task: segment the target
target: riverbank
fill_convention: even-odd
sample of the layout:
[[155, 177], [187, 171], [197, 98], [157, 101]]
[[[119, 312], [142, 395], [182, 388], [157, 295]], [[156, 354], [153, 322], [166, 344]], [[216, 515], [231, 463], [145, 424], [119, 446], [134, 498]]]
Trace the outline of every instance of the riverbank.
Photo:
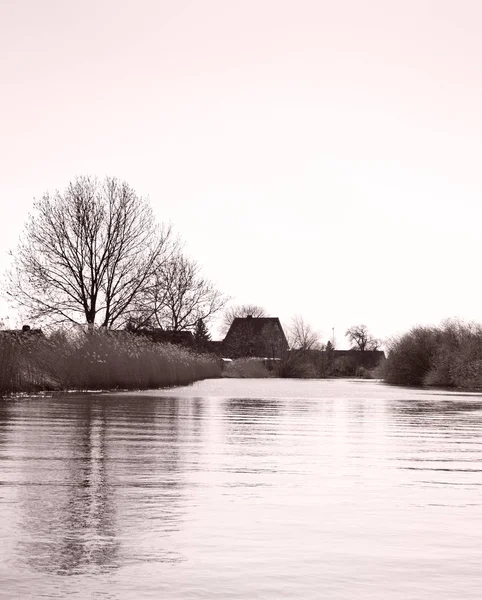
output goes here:
[[229, 378], [278, 378], [301, 379], [345, 379], [349, 378], [364, 379], [380, 379], [378, 367], [370, 369], [353, 364], [345, 359], [334, 364], [321, 353], [317, 354], [318, 361], [313, 360], [313, 355], [305, 356], [301, 353], [293, 352], [280, 359], [248, 358], [238, 358], [224, 363], [222, 377]]
[[0, 335], [0, 395], [49, 391], [76, 390], [148, 389], [184, 385], [203, 379], [220, 377], [221, 373], [221, 361], [210, 355], [196, 353], [175, 345], [154, 343], [144, 338], [124, 332], [97, 331], [89, 334], [82, 333], [70, 334], [58, 332], [47, 337], [28, 335]]

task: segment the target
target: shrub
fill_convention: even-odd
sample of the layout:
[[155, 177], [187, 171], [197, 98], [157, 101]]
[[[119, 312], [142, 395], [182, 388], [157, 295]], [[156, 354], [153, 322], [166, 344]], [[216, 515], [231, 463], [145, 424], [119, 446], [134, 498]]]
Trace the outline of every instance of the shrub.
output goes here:
[[256, 358], [240, 358], [226, 364], [223, 373], [223, 377], [232, 378], [264, 378], [272, 376], [272, 372], [268, 371], [264, 360]]
[[439, 334], [437, 328], [423, 327], [416, 327], [400, 337], [393, 340], [389, 343], [388, 356], [385, 365], [385, 380], [389, 383], [412, 385], [422, 385], [425, 377], [430, 370], [433, 359], [436, 353]]
[[390, 342], [387, 360], [382, 367], [386, 382], [412, 385], [425, 385], [467, 388], [482, 388], [482, 326], [452, 320], [444, 322], [440, 327], [418, 327]]

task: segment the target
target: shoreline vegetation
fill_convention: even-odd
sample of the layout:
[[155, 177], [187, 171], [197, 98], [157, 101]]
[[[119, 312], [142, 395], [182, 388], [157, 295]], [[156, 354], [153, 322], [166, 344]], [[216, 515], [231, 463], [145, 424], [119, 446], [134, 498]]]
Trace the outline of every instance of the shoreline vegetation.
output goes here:
[[467, 323], [457, 320], [447, 320], [439, 326], [418, 326], [389, 342], [387, 359], [380, 365], [379, 375], [386, 383], [413, 386], [439, 387], [469, 390], [482, 390], [482, 325], [474, 323]]
[[230, 378], [335, 378], [344, 377], [382, 380], [386, 383], [408, 386], [438, 387], [469, 390], [482, 390], [482, 325], [451, 320], [434, 327], [418, 326], [388, 342], [388, 356], [375, 368], [354, 367], [349, 356], [330, 362], [330, 352], [289, 351], [279, 359], [240, 358], [224, 362], [218, 356], [167, 343], [158, 343], [127, 331], [96, 330], [87, 332], [55, 331], [48, 336], [31, 334], [23, 335], [0, 334], [0, 396], [45, 392], [131, 390], [152, 389], [186, 385], [202, 379], [225, 377]]
[[[182, 242], [170, 225], [157, 222], [149, 200], [138, 195], [128, 183], [113, 177], [78, 176], [62, 191], [48, 192], [35, 202], [23, 229], [0, 291], [22, 318], [38, 327], [66, 327], [45, 336], [41, 330], [24, 325], [21, 330], [11, 330], [0, 318], [0, 395], [46, 391], [140, 389], [168, 387], [188, 384], [201, 379], [225, 376], [247, 377], [324, 378], [335, 376], [368, 377], [379, 357], [368, 352], [378, 352], [379, 341], [372, 336], [365, 325], [352, 326], [345, 333], [353, 348], [349, 351], [336, 350], [332, 342], [322, 343], [319, 334], [298, 315], [294, 317], [287, 337], [278, 317], [268, 316], [263, 308], [257, 305], [226, 306], [230, 299], [205, 275], [199, 264], [185, 253]], [[223, 317], [224, 340], [212, 341], [207, 325], [226, 308]], [[253, 361], [245, 357], [271, 357]], [[224, 358], [238, 359], [233, 365]]]
[[220, 377], [222, 369], [221, 361], [212, 355], [200, 354], [172, 344], [157, 344], [143, 337], [124, 332], [96, 330], [92, 332], [67, 333], [62, 331], [53, 333], [49, 337], [32, 335], [18, 336], [0, 333], [0, 396], [45, 391], [140, 389], [161, 388], [189, 384], [202, 379]]
[[0, 396], [72, 391], [83, 392], [94, 390], [102, 391], [156, 389], [186, 385], [202, 379], [225, 377], [230, 378], [323, 378], [352, 377], [370, 379], [374, 377], [371, 370], [356, 366], [347, 358], [333, 362], [329, 352], [314, 352], [310, 350], [295, 350], [287, 352], [281, 359], [240, 358], [224, 362], [219, 356], [174, 344], [155, 342], [144, 336], [129, 332], [98, 329], [91, 331], [80, 330], [76, 331], [57, 330], [47, 336], [30, 333], [13, 333], [0, 332]]
[[[419, 326], [385, 344], [388, 356], [380, 349], [381, 343], [364, 324], [350, 326], [345, 332], [351, 350], [336, 350], [334, 340], [322, 343], [319, 335], [300, 315], [294, 317], [287, 336], [278, 317], [268, 317], [263, 307], [251, 304], [226, 307], [229, 300], [203, 273], [198, 263], [187, 256], [171, 226], [157, 223], [150, 201], [138, 195], [129, 184], [114, 177], [99, 178], [80, 175], [63, 192], [47, 193], [35, 201], [0, 290], [27, 319], [39, 326], [57, 324], [75, 328], [55, 331], [46, 336], [38, 329], [9, 330], [0, 318], [0, 395], [43, 391], [141, 389], [185, 385], [204, 378], [227, 377], [332, 378], [346, 377], [383, 379], [387, 383], [414, 386], [434, 386], [462, 389], [482, 389], [482, 326], [450, 319], [437, 327]], [[225, 340], [212, 342], [207, 324], [225, 308], [222, 324]]]

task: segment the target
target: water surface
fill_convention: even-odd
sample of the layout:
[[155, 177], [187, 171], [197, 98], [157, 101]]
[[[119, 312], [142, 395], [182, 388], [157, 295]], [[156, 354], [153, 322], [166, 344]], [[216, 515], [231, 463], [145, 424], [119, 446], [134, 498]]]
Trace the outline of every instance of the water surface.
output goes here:
[[0, 598], [61, 598], [274, 599], [480, 599], [482, 586], [482, 438], [482, 397], [478, 395], [403, 389], [365, 381], [209, 380], [185, 388], [146, 392], [0, 400]]

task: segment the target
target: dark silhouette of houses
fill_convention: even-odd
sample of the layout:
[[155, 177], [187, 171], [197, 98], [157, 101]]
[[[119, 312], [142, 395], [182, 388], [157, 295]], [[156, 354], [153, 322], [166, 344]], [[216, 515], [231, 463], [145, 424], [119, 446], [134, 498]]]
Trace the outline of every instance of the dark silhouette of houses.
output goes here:
[[362, 367], [366, 369], [372, 369], [379, 365], [379, 364], [385, 357], [384, 351], [380, 350], [366, 350], [362, 351], [353, 349], [348, 350], [333, 350], [333, 359], [336, 361], [341, 359], [346, 362], [353, 365], [357, 368]]
[[223, 355], [223, 341], [216, 341], [208, 340], [205, 345], [206, 351], [210, 353], [215, 354], [222, 357]]
[[193, 348], [195, 345], [195, 340], [191, 331], [181, 331], [165, 330], [158, 328], [149, 329], [145, 328], [141, 328], [134, 332], [137, 335], [141, 335], [156, 343], [166, 343], [180, 345], [189, 348]]
[[33, 329], [28, 325], [23, 325], [22, 329], [10, 329], [0, 330], [0, 334], [3, 334], [15, 337], [19, 337], [42, 336], [44, 335], [41, 329]]
[[287, 350], [289, 345], [280, 322], [278, 318], [256, 317], [248, 316], [243, 318], [239, 317], [234, 319], [222, 343], [222, 356], [229, 358], [250, 357], [279, 358]]

